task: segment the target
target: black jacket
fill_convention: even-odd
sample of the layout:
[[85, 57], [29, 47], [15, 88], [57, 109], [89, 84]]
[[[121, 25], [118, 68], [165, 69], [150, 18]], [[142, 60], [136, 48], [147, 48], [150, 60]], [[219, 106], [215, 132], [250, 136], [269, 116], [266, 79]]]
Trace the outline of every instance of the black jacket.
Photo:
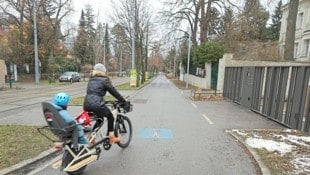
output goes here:
[[84, 105], [83, 103], [84, 110], [88, 110], [90, 111], [94, 110], [95, 111], [99, 109], [100, 108], [104, 108], [105, 106], [105, 102], [103, 98], [105, 96], [106, 92], [108, 92], [118, 100], [123, 103], [126, 102], [125, 100], [114, 87], [108, 77], [104, 77], [96, 76], [90, 78], [87, 87], [87, 93], [84, 99]]

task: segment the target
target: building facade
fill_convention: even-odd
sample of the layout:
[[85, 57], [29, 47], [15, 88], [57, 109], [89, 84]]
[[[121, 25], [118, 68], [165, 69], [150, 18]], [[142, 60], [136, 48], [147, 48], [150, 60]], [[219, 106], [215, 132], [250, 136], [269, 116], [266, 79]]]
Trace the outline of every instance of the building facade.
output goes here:
[[[294, 47], [294, 57], [295, 61], [310, 62], [310, 0], [300, 0], [299, 3], [298, 12], [296, 22], [295, 44]], [[284, 53], [285, 37], [286, 33], [287, 21], [289, 10], [289, 4], [285, 4], [282, 8], [282, 16], [280, 33], [279, 42], [280, 52], [280, 56], [283, 57]]]

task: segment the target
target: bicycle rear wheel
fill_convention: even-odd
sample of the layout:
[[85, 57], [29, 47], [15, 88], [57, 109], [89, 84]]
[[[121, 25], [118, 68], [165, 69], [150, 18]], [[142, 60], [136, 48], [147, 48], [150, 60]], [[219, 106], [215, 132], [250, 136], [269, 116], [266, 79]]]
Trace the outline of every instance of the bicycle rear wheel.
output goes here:
[[121, 141], [116, 144], [122, 148], [126, 148], [130, 144], [132, 137], [132, 125], [130, 119], [127, 117], [122, 115], [118, 115], [115, 126], [115, 136], [120, 138]]

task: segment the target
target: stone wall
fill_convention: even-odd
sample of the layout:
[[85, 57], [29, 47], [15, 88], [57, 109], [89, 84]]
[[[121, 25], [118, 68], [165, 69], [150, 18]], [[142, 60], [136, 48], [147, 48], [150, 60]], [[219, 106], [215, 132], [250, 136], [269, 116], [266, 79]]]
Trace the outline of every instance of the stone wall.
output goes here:
[[[202, 89], [210, 89], [211, 87], [211, 64], [206, 63], [205, 66], [205, 70], [206, 72], [205, 77], [201, 77], [193, 75], [190, 74], [188, 79], [188, 74], [183, 74], [185, 75], [180, 76], [180, 80], [187, 82], [187, 80], [189, 84], [196, 86]], [[182, 76], [182, 80], [181, 78]]]

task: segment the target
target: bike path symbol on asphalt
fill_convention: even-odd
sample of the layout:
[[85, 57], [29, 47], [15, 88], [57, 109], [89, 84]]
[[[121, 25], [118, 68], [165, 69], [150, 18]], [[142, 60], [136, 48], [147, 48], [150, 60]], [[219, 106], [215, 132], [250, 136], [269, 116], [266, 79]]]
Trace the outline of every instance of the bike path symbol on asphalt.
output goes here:
[[163, 128], [143, 128], [139, 130], [139, 138], [146, 139], [171, 139], [173, 138], [173, 134], [171, 129]]

